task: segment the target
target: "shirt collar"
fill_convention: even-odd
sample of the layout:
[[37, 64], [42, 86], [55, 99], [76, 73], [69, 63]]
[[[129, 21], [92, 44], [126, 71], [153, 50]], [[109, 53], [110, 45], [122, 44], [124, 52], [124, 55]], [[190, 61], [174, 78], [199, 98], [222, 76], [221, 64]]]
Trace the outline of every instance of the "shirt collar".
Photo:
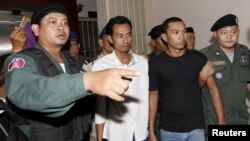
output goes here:
[[[123, 64], [118, 58], [114, 50], [111, 54], [112, 57], [114, 61], [114, 65], [117, 67], [126, 65], [127, 64]], [[131, 55], [131, 60], [127, 66], [129, 66], [127, 67], [134, 65], [137, 61], [138, 63], [138, 59], [134, 53], [130, 50], [129, 52]]]

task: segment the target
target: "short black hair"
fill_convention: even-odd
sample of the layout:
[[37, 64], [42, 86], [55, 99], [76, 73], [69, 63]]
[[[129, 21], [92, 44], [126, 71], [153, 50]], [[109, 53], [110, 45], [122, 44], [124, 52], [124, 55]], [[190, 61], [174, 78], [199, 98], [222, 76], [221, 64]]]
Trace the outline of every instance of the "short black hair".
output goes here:
[[106, 26], [106, 32], [107, 34], [112, 36], [113, 34], [113, 28], [115, 24], [128, 24], [132, 30], [132, 26], [131, 22], [127, 17], [123, 16], [117, 16], [112, 18], [111, 18], [108, 22]]
[[167, 19], [163, 22], [162, 26], [163, 24], [163, 33], [165, 33], [168, 28], [169, 24], [170, 23], [175, 22], [179, 22], [183, 21], [181, 18], [177, 17], [172, 17]]

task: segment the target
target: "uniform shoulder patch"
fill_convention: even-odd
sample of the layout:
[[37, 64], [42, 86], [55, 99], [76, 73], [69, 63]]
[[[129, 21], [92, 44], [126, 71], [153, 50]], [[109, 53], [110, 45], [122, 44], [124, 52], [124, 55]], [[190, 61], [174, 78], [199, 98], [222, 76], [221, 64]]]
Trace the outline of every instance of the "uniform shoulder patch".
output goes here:
[[23, 68], [25, 65], [25, 60], [22, 58], [13, 58], [12, 60], [8, 65], [8, 70], [9, 72], [13, 70], [15, 68]]

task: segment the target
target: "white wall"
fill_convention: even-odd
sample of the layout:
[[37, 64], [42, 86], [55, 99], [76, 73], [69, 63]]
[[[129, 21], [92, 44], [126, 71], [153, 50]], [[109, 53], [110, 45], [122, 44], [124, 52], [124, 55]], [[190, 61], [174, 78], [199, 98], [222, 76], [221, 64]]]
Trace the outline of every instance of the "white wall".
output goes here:
[[148, 0], [150, 5], [146, 12], [150, 19], [152, 19], [150, 24], [153, 26], [162, 23], [166, 19], [173, 16], [177, 16], [181, 18], [186, 22], [186, 26], [192, 26], [196, 33], [196, 48], [199, 49], [203, 48], [209, 45], [211, 41], [212, 33], [210, 30], [211, 27], [217, 19], [229, 13], [236, 14], [239, 20], [240, 32], [240, 37], [239, 42], [246, 45], [250, 48], [250, 10], [249, 6], [250, 4], [250, 0]]
[[84, 5], [83, 10], [79, 13], [78, 14], [79, 17], [88, 17], [88, 11], [95, 11], [96, 12], [97, 11], [96, 4], [96, 0], [77, 0], [77, 4], [82, 3], [80, 4]]

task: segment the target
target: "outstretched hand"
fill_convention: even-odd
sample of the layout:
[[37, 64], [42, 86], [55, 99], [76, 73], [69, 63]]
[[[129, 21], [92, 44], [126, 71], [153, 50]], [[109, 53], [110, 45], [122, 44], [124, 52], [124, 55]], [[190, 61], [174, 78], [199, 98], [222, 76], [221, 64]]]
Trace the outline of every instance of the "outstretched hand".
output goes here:
[[140, 75], [140, 72], [132, 70], [114, 69], [106, 69], [106, 70], [90, 72], [85, 73], [83, 78], [85, 90], [91, 90], [93, 93], [104, 96], [108, 96], [108, 97], [117, 101], [124, 101], [124, 99], [121, 95], [128, 89], [129, 81], [130, 83], [131, 79], [123, 79], [125, 78], [129, 78]]

